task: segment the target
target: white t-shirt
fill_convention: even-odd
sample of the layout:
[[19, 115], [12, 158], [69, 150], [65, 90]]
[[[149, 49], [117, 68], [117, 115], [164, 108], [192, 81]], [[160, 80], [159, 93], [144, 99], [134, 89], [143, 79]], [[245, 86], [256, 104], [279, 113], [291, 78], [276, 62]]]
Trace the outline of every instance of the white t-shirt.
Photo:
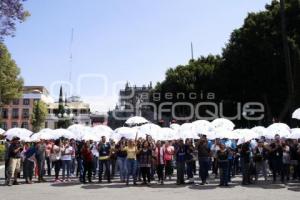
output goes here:
[[[61, 160], [72, 160], [72, 156], [73, 148], [72, 146], [68, 146], [68, 147], [62, 149], [62, 153]], [[68, 155], [65, 155], [66, 154]]]

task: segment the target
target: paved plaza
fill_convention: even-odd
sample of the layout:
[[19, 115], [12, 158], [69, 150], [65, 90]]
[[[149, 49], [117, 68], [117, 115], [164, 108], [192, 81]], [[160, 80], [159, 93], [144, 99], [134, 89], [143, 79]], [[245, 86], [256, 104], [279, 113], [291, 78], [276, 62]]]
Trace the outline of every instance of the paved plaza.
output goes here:
[[[218, 180], [211, 179], [208, 185], [204, 186], [193, 185], [177, 186], [174, 181], [166, 182], [164, 186], [154, 184], [150, 187], [142, 186], [132, 186], [134, 185], [126, 186], [115, 181], [111, 184], [99, 184], [97, 183], [82, 185], [76, 179], [69, 183], [64, 183], [54, 184], [50, 182], [40, 184], [36, 183], [31, 185], [22, 184], [17, 186], [10, 187], [4, 186], [4, 182], [3, 178], [1, 180], [0, 192], [1, 194], [1, 200], [9, 200], [24, 199], [37, 200], [41, 199], [50, 200], [57, 200], [62, 199], [66, 200], [70, 199], [75, 200], [91, 200], [95, 199], [116, 200], [129, 200], [133, 199], [142, 200], [158, 199], [173, 200], [192, 200], [196, 199], [215, 200], [243, 200], [265, 199], [280, 200], [291, 200], [298, 199], [300, 195], [300, 183], [290, 183], [285, 185], [281, 184], [265, 184], [261, 182], [258, 184], [245, 187], [240, 185], [240, 178], [238, 177], [231, 183], [229, 188], [222, 188], [218, 187]], [[3, 175], [3, 169], [1, 169], [1, 178]]]

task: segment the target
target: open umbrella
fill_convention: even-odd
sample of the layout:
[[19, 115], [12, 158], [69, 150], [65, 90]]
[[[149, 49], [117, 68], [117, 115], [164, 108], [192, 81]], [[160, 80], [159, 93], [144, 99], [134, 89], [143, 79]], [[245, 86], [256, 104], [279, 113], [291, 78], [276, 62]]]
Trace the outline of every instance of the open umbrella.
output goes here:
[[203, 120], [198, 120], [194, 122], [192, 122], [194, 131], [198, 134], [205, 135], [211, 135], [214, 131], [215, 128], [214, 127], [209, 121]]
[[292, 117], [293, 119], [297, 119], [300, 120], [300, 108], [297, 109], [293, 112]]
[[69, 139], [77, 139], [75, 135], [76, 134], [74, 134], [70, 131], [66, 129], [57, 129], [53, 131], [53, 133], [55, 136], [56, 137], [61, 138], [61, 137]]
[[129, 118], [125, 123], [126, 125], [133, 126], [137, 126], [145, 124], [149, 122], [148, 120], [143, 117], [137, 116], [136, 116]]
[[217, 128], [228, 129], [226, 130], [232, 131], [234, 129], [235, 125], [233, 122], [227, 119], [223, 118], [219, 118], [217, 119], [216, 119], [211, 122], [214, 127]]
[[146, 138], [146, 135], [149, 135], [153, 138], [157, 138], [160, 130], [161, 130], [161, 127], [157, 125], [152, 123], [148, 123], [143, 125], [138, 128], [138, 137]]
[[43, 129], [37, 133], [36, 133], [32, 135], [31, 134], [31, 139], [34, 141], [46, 140], [50, 140], [57, 139], [54, 133], [53, 134], [53, 130], [48, 128], [44, 128], [46, 129]]
[[180, 128], [180, 125], [175, 123], [172, 123], [170, 126], [170, 128], [176, 131], [177, 130]]
[[300, 139], [300, 128], [293, 128], [295, 129], [291, 129], [291, 134], [286, 138], [293, 139]]
[[267, 128], [266, 128], [262, 126], [257, 126], [251, 129], [253, 131], [260, 137], [264, 136], [264, 137], [268, 135], [268, 131]]
[[138, 131], [136, 128], [125, 127], [121, 127], [115, 130], [113, 135], [112, 138], [117, 140], [117, 141], [121, 139], [123, 137], [124, 137], [128, 139], [135, 139], [136, 135]]
[[186, 123], [182, 125], [181, 126], [178, 130], [177, 129], [178, 135], [179, 137], [183, 139], [188, 139], [186, 138], [195, 139], [199, 139], [199, 137], [196, 132], [195, 133], [194, 127], [192, 123]]
[[214, 130], [215, 135], [213, 136], [214, 135], [207, 137], [210, 139], [217, 139], [215, 138], [226, 139], [224, 138], [229, 139], [238, 139], [238, 137], [235, 133], [235, 132], [229, 130], [224, 128], [218, 128]]
[[0, 135], [4, 134], [5, 132], [6, 131], [0, 128]]
[[75, 136], [75, 137], [79, 139], [83, 137], [86, 131], [86, 128], [87, 126], [80, 124], [76, 124], [69, 126], [67, 130], [71, 131]]
[[14, 138], [14, 137], [18, 137], [22, 140], [24, 141], [29, 139], [32, 134], [32, 132], [26, 129], [22, 128], [14, 128], [10, 129], [4, 133], [4, 134], [8, 140], [10, 140]]
[[93, 132], [98, 136], [96, 137], [102, 138], [100, 137], [104, 136], [108, 139], [111, 139], [112, 134], [113, 136], [114, 131], [109, 127], [105, 125], [98, 125], [92, 128]]
[[289, 136], [291, 132], [290, 131], [290, 127], [287, 125], [283, 123], [275, 123], [271, 125], [266, 129], [268, 130], [268, 134], [266, 138], [270, 139], [274, 139], [275, 135], [279, 135], [281, 137], [287, 137]]
[[158, 134], [158, 137], [154, 139], [164, 141], [179, 139], [178, 134], [177, 136], [176, 131], [170, 128], [161, 128]]

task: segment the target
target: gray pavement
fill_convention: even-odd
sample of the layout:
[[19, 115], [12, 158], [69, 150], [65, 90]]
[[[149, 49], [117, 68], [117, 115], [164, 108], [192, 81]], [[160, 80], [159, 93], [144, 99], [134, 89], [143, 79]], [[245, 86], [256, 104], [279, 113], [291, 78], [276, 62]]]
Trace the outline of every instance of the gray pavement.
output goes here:
[[[98, 183], [83, 185], [75, 180], [69, 183], [63, 183], [53, 184], [52, 182], [42, 183], [43, 184], [37, 183], [30, 185], [21, 184], [21, 185], [9, 187], [3, 185], [4, 181], [2, 178], [0, 182], [0, 200], [15, 200], [20, 199], [41, 200], [58, 200], [62, 199], [67, 200], [92, 200], [96, 199], [115, 200], [133, 200], [131, 199], [144, 200], [156, 199], [163, 200], [197, 200], [201, 199], [210, 200], [258, 200], [262, 199], [283, 200], [292, 200], [300, 198], [300, 183], [295, 182], [286, 185], [280, 184], [265, 184], [261, 182], [257, 185], [253, 185], [246, 187], [240, 186], [240, 178], [235, 178], [229, 188], [222, 188], [218, 187], [218, 180], [210, 180], [208, 185], [204, 186], [189, 185], [181, 186], [176, 186], [174, 181], [166, 182], [164, 186], [154, 184], [150, 187], [142, 186], [126, 186], [122, 183], [114, 182], [111, 184], [96, 184]], [[0, 171], [0, 177], [3, 177], [3, 168]]]

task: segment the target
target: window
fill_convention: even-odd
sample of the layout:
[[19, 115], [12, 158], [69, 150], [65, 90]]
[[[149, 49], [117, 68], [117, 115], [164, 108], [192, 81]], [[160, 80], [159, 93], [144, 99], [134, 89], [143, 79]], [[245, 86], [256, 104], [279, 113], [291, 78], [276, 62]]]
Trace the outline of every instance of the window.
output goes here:
[[1, 122], [1, 127], [3, 130], [7, 130], [7, 124], [8, 123], [4, 122], [2, 124]]
[[23, 105], [29, 105], [30, 103], [30, 99], [23, 99]]
[[34, 99], [34, 103], [38, 103], [40, 100], [41, 99]]
[[14, 104], [12, 105], [19, 105], [19, 99], [14, 99], [12, 103]]
[[48, 128], [48, 122], [45, 122], [45, 128]]
[[29, 129], [29, 125], [28, 122], [23, 122], [21, 128]]
[[8, 117], [8, 109], [4, 108], [2, 110], [2, 117], [3, 119], [7, 119]]
[[12, 122], [11, 128], [12, 127], [13, 128], [17, 128], [18, 127], [18, 123], [16, 122]]
[[12, 110], [12, 117], [15, 119], [19, 118], [19, 109], [15, 108]]
[[29, 117], [29, 109], [23, 109], [22, 114], [23, 119], [28, 119]]

